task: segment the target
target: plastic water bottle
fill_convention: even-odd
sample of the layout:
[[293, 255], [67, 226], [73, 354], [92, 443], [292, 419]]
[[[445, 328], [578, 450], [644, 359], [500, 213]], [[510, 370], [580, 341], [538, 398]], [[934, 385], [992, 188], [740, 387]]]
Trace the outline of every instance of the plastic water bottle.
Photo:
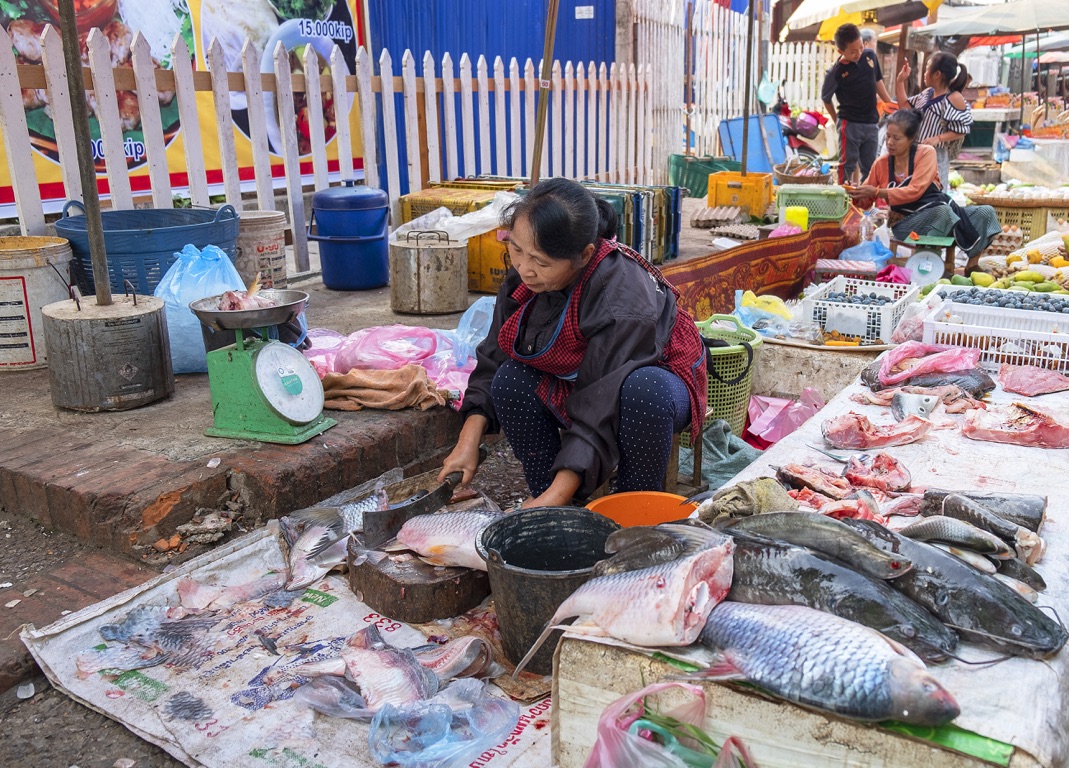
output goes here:
[[862, 242], [874, 240], [876, 229], [876, 223], [873, 217], [871, 209], [864, 212], [862, 220], [859, 227], [859, 235]]

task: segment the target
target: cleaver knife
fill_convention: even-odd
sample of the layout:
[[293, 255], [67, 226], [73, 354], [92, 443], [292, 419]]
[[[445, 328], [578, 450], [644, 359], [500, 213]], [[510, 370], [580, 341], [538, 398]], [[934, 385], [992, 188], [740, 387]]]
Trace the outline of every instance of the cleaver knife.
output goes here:
[[405, 522], [417, 516], [432, 513], [444, 506], [452, 496], [455, 488], [460, 482], [463, 476], [461, 472], [453, 472], [446, 476], [443, 483], [425, 495], [408, 503], [382, 510], [364, 512], [363, 529], [364, 546], [370, 550], [380, 546], [396, 536]]

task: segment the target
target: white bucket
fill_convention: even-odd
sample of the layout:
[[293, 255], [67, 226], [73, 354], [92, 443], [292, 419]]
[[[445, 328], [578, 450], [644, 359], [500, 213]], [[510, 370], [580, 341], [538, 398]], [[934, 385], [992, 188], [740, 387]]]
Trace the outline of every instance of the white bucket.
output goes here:
[[46, 345], [42, 322], [41, 307], [68, 298], [67, 278], [72, 252], [69, 241], [63, 238], [39, 236], [0, 237], [0, 371], [39, 368], [47, 366]]
[[259, 272], [261, 288], [287, 288], [287, 269], [285, 239], [286, 217], [282, 211], [241, 211], [234, 265], [245, 283], [249, 287]]

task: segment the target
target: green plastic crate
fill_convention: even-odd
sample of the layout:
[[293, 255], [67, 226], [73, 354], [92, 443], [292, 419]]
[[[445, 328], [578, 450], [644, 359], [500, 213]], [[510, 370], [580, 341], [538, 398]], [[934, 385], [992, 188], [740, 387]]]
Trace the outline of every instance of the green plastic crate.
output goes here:
[[685, 188], [687, 197], [706, 197], [708, 192], [708, 176], [719, 171], [738, 171], [742, 168], [740, 163], [725, 157], [715, 157], [711, 156], [697, 157], [679, 154], [671, 154], [669, 158], [669, 186], [676, 186]]
[[841, 221], [846, 215], [849, 209], [849, 199], [844, 189], [840, 186], [829, 186], [802, 184], [800, 185], [782, 185], [777, 188], [777, 208], [781, 209], [796, 206], [805, 207], [809, 212], [809, 220], [824, 220]]

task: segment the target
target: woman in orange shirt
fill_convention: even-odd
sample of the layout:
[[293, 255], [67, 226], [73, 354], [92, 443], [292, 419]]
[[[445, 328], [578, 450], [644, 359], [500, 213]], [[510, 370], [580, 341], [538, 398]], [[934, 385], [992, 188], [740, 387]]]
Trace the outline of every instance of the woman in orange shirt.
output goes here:
[[995, 211], [991, 206], [958, 207], [941, 188], [936, 153], [933, 147], [915, 142], [922, 118], [919, 112], [909, 109], [900, 109], [888, 118], [886, 141], [887, 153], [876, 160], [862, 185], [847, 191], [863, 208], [875, 203], [885, 203], [890, 207], [889, 224], [895, 237], [903, 241], [913, 232], [930, 236], [954, 237], [957, 245], [968, 257], [966, 271], [973, 269], [980, 254], [1001, 230]]

